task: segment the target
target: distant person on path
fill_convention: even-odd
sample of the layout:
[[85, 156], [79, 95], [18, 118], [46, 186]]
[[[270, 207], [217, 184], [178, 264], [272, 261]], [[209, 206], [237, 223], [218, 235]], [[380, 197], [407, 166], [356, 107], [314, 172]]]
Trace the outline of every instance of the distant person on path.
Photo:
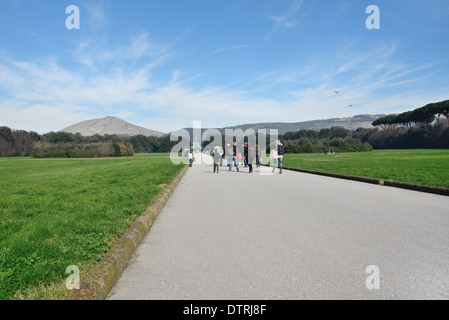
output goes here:
[[273, 164], [273, 168], [272, 172], [275, 173], [277, 160], [278, 158], [278, 154], [277, 145], [275, 144], [272, 149], [270, 153], [270, 158]]
[[246, 141], [244, 144], [244, 166], [245, 168], [248, 167], [248, 144]]
[[254, 147], [249, 144], [248, 145], [248, 159], [247, 161], [249, 169], [249, 173], [253, 173], [253, 164], [254, 158], [256, 154], [256, 151]]
[[229, 172], [230, 171], [232, 171], [232, 164], [233, 162], [236, 167], [238, 173], [239, 171], [237, 156], [238, 154], [237, 149], [237, 145], [235, 141], [233, 144], [232, 153], [232, 157], [233, 161], [230, 162]]
[[284, 152], [284, 148], [282, 143], [279, 141], [281, 140], [277, 140], [277, 145], [278, 159], [278, 163], [280, 171], [280, 174], [282, 174], [282, 165]]
[[233, 151], [231, 146], [229, 145], [231, 144], [227, 144], [226, 151], [226, 162], [228, 167], [230, 167], [233, 157]]
[[192, 167], [193, 165], [193, 155], [190, 150], [188, 154], [189, 162], [189, 166]]
[[224, 149], [221, 147], [220, 148], [220, 152], [221, 156], [220, 161], [220, 166], [222, 166], [224, 161], [225, 155]]
[[216, 171], [217, 175], [219, 173], [220, 161], [222, 158], [222, 154], [221, 154], [219, 146], [217, 145], [213, 150], [213, 158], [214, 170], [214, 174]]
[[258, 144], [256, 144], [256, 167], [260, 167], [260, 161], [261, 155], [262, 155], [260, 150], [258, 146]]

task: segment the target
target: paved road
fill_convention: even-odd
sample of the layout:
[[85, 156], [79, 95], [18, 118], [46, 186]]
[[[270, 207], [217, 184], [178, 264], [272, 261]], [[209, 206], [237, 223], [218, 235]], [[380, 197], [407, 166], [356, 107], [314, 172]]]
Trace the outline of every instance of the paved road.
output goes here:
[[[286, 171], [281, 175], [270, 175], [270, 168], [258, 168], [250, 175], [247, 169], [229, 172], [223, 166], [219, 174], [212, 173], [212, 164], [201, 164], [190, 168], [163, 210], [116, 286], [112, 290], [108, 299], [200, 300], [285, 299], [449, 299], [449, 197], [441, 196], [382, 186]], [[377, 271], [366, 273], [367, 266], [378, 266], [379, 282], [374, 281]], [[369, 284], [379, 284], [379, 289], [367, 289], [367, 278]]]

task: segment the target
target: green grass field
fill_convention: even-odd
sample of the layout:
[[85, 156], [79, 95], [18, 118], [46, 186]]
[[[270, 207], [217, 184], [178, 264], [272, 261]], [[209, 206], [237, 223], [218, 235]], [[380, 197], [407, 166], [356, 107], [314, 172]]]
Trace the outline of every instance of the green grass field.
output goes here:
[[283, 166], [288, 167], [327, 172], [356, 176], [374, 178], [404, 182], [430, 186], [449, 188], [449, 150], [376, 150], [372, 152], [352, 153], [342, 153], [334, 155], [314, 154], [286, 154], [284, 157]]
[[174, 166], [166, 154], [138, 155], [133, 157], [121, 158], [79, 159], [56, 159], [0, 158], [0, 299], [62, 299], [68, 292], [65, 287], [65, 280], [69, 275], [64, 272], [69, 265], [77, 265], [80, 269], [81, 275], [107, 252], [113, 244], [134, 220], [149, 206], [152, 201], [163, 189], [159, 185], [169, 183], [182, 169], [184, 165]]

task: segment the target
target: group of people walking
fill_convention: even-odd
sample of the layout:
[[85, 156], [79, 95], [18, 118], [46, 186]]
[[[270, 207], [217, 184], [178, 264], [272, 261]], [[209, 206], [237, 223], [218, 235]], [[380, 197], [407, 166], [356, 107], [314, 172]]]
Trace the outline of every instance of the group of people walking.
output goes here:
[[[253, 146], [249, 143], [245, 141], [243, 148], [244, 151], [243, 158], [237, 148], [237, 144], [235, 141], [232, 147], [229, 143], [227, 146], [226, 152], [220, 147], [217, 145], [213, 150], [214, 173], [219, 173], [219, 168], [223, 163], [223, 159], [226, 158], [226, 162], [231, 172], [234, 164], [238, 173], [239, 171], [239, 161], [243, 160], [243, 164], [245, 168], [249, 168], [249, 173], [253, 173], [253, 168], [254, 158], [256, 161], [256, 167], [260, 167], [260, 160], [262, 156], [262, 153], [257, 144]], [[280, 140], [277, 140], [270, 153], [270, 157], [273, 164], [273, 174], [276, 170], [276, 165], [278, 165], [280, 170], [279, 173], [282, 174], [282, 163], [284, 151], [284, 148]]]

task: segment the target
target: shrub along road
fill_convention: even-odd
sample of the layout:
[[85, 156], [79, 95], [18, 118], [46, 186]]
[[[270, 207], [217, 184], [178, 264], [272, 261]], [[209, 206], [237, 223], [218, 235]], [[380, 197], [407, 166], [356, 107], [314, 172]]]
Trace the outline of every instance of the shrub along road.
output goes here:
[[449, 241], [449, 197], [395, 188], [288, 171], [273, 176], [269, 167], [256, 168], [252, 174], [242, 167], [239, 172], [222, 167], [219, 174], [214, 174], [210, 162], [190, 168], [169, 200], [115, 287], [111, 290], [108, 299], [190, 299], [194, 300], [213, 299], [221, 300], [274, 299], [449, 299], [449, 253], [446, 246]]

